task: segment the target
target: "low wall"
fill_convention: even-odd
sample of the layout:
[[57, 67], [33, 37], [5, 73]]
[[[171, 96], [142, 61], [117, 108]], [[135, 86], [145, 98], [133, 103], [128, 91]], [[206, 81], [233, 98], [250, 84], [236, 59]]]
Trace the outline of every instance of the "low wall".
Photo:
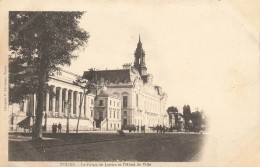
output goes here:
[[[53, 123], [58, 125], [60, 123], [62, 126], [62, 132], [66, 132], [67, 126], [67, 119], [65, 118], [47, 118], [47, 132], [51, 132], [52, 131], [52, 127]], [[86, 131], [93, 130], [93, 125], [91, 120], [81, 119], [80, 118], [79, 125], [79, 131]], [[72, 131], [76, 131], [77, 124], [78, 120], [77, 118], [73, 119], [74, 118], [70, 118], [69, 121], [69, 130]], [[45, 123], [43, 118], [43, 120], [43, 126]]]

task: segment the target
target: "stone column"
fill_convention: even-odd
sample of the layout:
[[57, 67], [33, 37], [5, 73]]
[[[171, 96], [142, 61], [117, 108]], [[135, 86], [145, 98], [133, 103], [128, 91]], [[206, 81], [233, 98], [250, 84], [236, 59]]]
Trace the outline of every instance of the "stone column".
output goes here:
[[[68, 90], [67, 89], [63, 89], [65, 90], [65, 98], [64, 99], [68, 106]], [[68, 110], [66, 109], [69, 107], [65, 106], [65, 102], [64, 104], [65, 116], [69, 115], [68, 114]]]
[[79, 96], [78, 98], [79, 93], [77, 91], [75, 94], [75, 105], [76, 113], [76, 117], [78, 117], [79, 113], [79, 105], [78, 107], [79, 101]]
[[[52, 115], [55, 115], [56, 105], [56, 98], [57, 94], [56, 96], [52, 96]], [[56, 95], [56, 87], [55, 89], [54, 85], [52, 90]]]
[[57, 99], [59, 99], [58, 104], [58, 108], [59, 116], [63, 115], [62, 114], [62, 90], [63, 89], [59, 88], [59, 93], [58, 94], [59, 98]]
[[73, 110], [74, 106], [73, 108], [74, 104], [74, 93], [72, 89], [71, 91], [71, 93], [70, 106], [71, 104], [70, 108], [70, 112], [71, 116], [73, 114]]
[[46, 92], [46, 113], [48, 116], [49, 112], [49, 94], [50, 93]]

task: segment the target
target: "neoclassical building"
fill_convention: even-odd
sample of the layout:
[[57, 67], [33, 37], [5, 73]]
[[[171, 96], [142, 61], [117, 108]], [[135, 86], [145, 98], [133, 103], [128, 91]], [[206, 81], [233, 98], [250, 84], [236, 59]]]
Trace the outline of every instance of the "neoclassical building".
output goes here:
[[[51, 127], [53, 123], [57, 124], [61, 123], [63, 131], [66, 131], [67, 125], [69, 122], [69, 130], [76, 130], [77, 121], [79, 116], [80, 115], [80, 119], [79, 130], [91, 130], [95, 127], [94, 114], [94, 99], [95, 95], [91, 94], [85, 95], [83, 102], [82, 100], [81, 115], [80, 112], [80, 100], [83, 95], [83, 90], [78, 86], [73, 83], [79, 76], [70, 72], [62, 70], [63, 71], [57, 72], [54, 76], [50, 76], [50, 78], [47, 85], [51, 87], [53, 93], [47, 92], [45, 95], [43, 116], [43, 120], [42, 125], [46, 127], [47, 131], [51, 131]], [[16, 125], [16, 124], [24, 120], [24, 124], [27, 124], [29, 120], [30, 127], [34, 121], [37, 104], [36, 99], [36, 94], [33, 95], [28, 95], [23, 101], [18, 104], [13, 104], [9, 106], [9, 112], [11, 113], [10, 122], [11, 126], [14, 130], [20, 127]]]
[[[153, 75], [148, 73], [145, 61], [145, 52], [143, 49], [141, 41], [139, 36], [139, 41], [134, 56], [134, 65], [130, 64], [124, 64], [122, 69], [110, 70], [98, 70], [92, 71], [95, 76], [92, 80], [96, 85], [98, 95], [91, 94], [85, 95], [81, 109], [81, 115], [80, 112], [80, 99], [82, 99], [83, 94], [83, 90], [78, 86], [72, 83], [80, 76], [63, 70], [50, 77], [48, 84], [54, 93], [47, 93], [44, 102], [43, 121], [42, 125], [46, 127], [47, 131], [51, 131], [52, 124], [62, 124], [62, 130], [65, 131], [69, 123], [69, 130], [75, 130], [77, 125], [77, 121], [80, 115], [80, 118], [79, 130], [92, 130], [96, 128], [103, 130], [116, 130], [122, 127], [125, 128], [130, 125], [141, 126], [145, 125], [146, 128], [158, 125], [164, 125], [168, 126], [169, 122], [166, 105], [167, 103], [167, 95], [160, 86], [153, 84]], [[36, 107], [36, 95], [29, 95], [19, 104], [13, 104], [9, 106], [10, 116], [10, 125], [14, 130], [18, 128], [17, 123], [29, 121], [29, 125], [33, 125]], [[82, 78], [86, 78], [89, 75], [90, 71], [85, 71]]]
[[[141, 41], [139, 36], [139, 41], [134, 55], [135, 55], [134, 65], [128, 64], [123, 64], [123, 69], [109, 70], [100, 70], [92, 71], [95, 76], [93, 80], [97, 85], [97, 87], [102, 87], [105, 85], [107, 88], [107, 92], [121, 99], [121, 116], [122, 126], [125, 127], [132, 125], [140, 126], [145, 125], [148, 127], [156, 126], [157, 124], [169, 126], [168, 125], [169, 120], [166, 107], [167, 101], [167, 94], [163, 91], [161, 87], [153, 84], [153, 75], [148, 73], [147, 72], [147, 68], [145, 62], [145, 52], [143, 49]], [[87, 77], [91, 71], [85, 71], [82, 78]]]

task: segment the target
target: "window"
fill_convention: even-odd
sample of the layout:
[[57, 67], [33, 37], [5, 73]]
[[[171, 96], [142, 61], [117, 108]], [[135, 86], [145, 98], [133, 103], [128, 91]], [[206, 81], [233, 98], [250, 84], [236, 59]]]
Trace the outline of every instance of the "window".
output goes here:
[[124, 126], [127, 125], [127, 119], [123, 119], [123, 124]]
[[110, 119], [111, 117], [111, 109], [110, 111]]
[[110, 107], [112, 105], [112, 101], [110, 99]]
[[127, 111], [125, 111], [123, 112], [124, 116], [127, 116]]
[[117, 119], [119, 119], [119, 112], [117, 110]]
[[112, 118], [115, 118], [115, 110], [114, 113], [114, 117]]
[[93, 110], [91, 110], [91, 117], [93, 117]]
[[119, 102], [117, 102], [117, 107], [119, 107]]
[[95, 100], [91, 99], [91, 103], [93, 106], [94, 101]]
[[115, 100], [114, 102], [114, 107], [115, 105]]
[[127, 107], [127, 96], [123, 96], [123, 107]]
[[103, 106], [103, 100], [99, 100], [99, 106]]

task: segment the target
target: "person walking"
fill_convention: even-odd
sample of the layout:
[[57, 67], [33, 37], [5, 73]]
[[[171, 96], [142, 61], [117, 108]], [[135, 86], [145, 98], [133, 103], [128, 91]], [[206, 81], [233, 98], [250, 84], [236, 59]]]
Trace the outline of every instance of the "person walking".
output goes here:
[[58, 133], [61, 133], [62, 126], [60, 122], [58, 125]]
[[163, 125], [163, 132], [164, 134], [166, 130], [166, 126], [164, 125]]
[[53, 122], [52, 129], [52, 133], [55, 133], [55, 124]]
[[54, 127], [54, 133], [57, 133], [57, 124], [55, 124]]
[[160, 132], [161, 133], [162, 133], [162, 129], [163, 130], [161, 125], [159, 126]]
[[157, 133], [159, 132], [159, 127], [158, 123], [156, 127]]

